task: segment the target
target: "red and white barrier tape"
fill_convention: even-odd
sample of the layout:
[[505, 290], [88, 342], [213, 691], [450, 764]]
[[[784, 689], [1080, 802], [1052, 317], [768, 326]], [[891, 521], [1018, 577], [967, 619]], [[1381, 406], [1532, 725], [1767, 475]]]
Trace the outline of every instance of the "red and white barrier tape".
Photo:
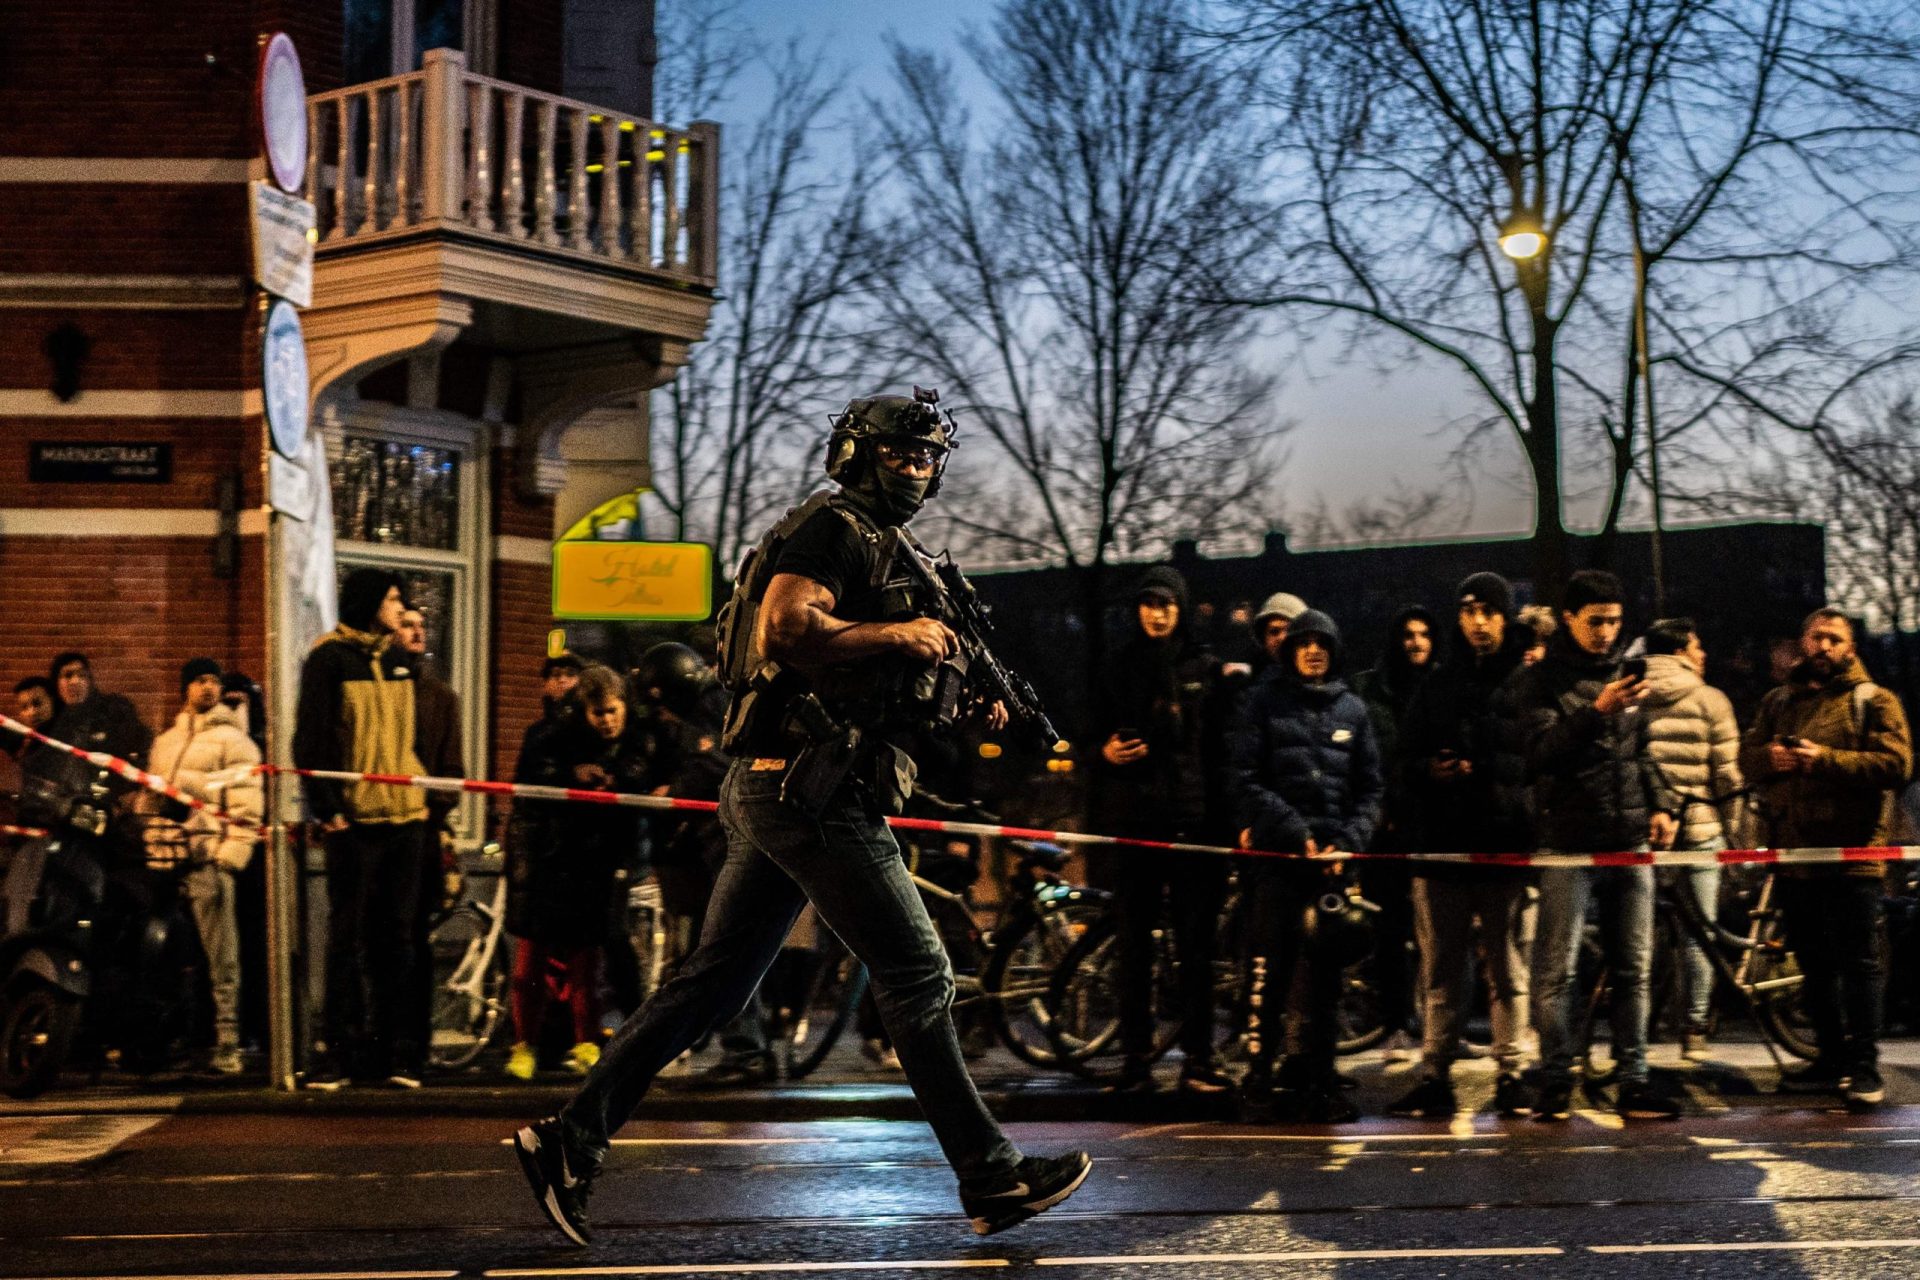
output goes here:
[[206, 812], [241, 830], [258, 831], [262, 825], [227, 814], [221, 807], [184, 792], [166, 779], [142, 769], [121, 758], [100, 752], [91, 752], [50, 737], [10, 717], [0, 714], [0, 729], [6, 729], [48, 747], [83, 760], [156, 793], [164, 795], [198, 811]]
[[43, 838], [49, 833], [44, 829], [8, 824], [0, 824], [0, 837], [15, 837], [31, 839]]
[[[1634, 866], [1709, 867], [1736, 864], [1806, 865], [1851, 862], [1920, 861], [1920, 846], [1884, 846], [1844, 848], [1750, 849], [1576, 853], [1338, 853], [1310, 855], [1182, 842], [1157, 841], [1079, 832], [899, 816], [886, 819], [894, 829], [1047, 842], [1075, 846], [1115, 846], [1167, 852], [1333, 862], [1355, 860], [1410, 863], [1429, 862], [1515, 868], [1585, 868]], [[712, 813], [719, 807], [714, 801], [479, 780], [300, 769], [262, 765], [263, 771], [339, 781], [365, 782], [541, 800], [581, 802], [634, 808]]]
[[[1799, 865], [1862, 862], [1920, 861], [1920, 846], [1888, 846], [1571, 853], [1325, 853], [1313, 855], [1185, 842], [1158, 841], [1079, 832], [900, 816], [886, 819], [896, 829], [1046, 842], [1070, 846], [1107, 846], [1177, 853], [1332, 862], [1355, 860], [1409, 863], [1427, 862], [1513, 868], [1706, 867], [1740, 864]], [[469, 779], [303, 769], [261, 764], [260, 772], [348, 782], [362, 782], [538, 800], [587, 803], [654, 810], [712, 813], [719, 807], [714, 801]], [[165, 779], [106, 753], [90, 752], [49, 737], [9, 717], [0, 714], [0, 727], [81, 759], [199, 811], [208, 812], [243, 830], [259, 830], [261, 826], [227, 815], [219, 807], [185, 793]], [[0, 835], [44, 836], [37, 828], [0, 828]]]

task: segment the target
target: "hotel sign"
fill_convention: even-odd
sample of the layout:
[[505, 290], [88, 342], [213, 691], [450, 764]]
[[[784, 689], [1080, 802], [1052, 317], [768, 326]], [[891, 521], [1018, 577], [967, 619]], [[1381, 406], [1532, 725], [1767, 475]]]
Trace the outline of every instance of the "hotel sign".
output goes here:
[[712, 551], [704, 543], [578, 540], [555, 543], [553, 558], [553, 616], [558, 619], [648, 621], [705, 621], [712, 613]]
[[36, 483], [127, 483], [164, 484], [172, 481], [172, 445], [167, 443], [111, 443], [55, 441], [32, 441], [30, 445], [29, 480]]

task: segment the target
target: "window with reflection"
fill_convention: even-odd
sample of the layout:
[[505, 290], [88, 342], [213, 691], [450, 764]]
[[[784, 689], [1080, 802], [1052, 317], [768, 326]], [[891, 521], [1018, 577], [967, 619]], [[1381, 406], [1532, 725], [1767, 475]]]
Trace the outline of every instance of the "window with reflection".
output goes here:
[[334, 479], [335, 520], [339, 538], [352, 541], [441, 550], [457, 550], [459, 530], [459, 454], [450, 449], [348, 435]]

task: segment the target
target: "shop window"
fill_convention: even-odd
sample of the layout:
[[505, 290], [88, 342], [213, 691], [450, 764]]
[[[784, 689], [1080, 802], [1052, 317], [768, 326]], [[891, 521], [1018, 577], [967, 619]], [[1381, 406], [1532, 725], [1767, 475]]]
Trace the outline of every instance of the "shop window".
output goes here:
[[334, 483], [335, 520], [339, 538], [349, 541], [441, 550], [457, 549], [460, 524], [460, 454], [450, 449], [350, 435], [346, 439]]

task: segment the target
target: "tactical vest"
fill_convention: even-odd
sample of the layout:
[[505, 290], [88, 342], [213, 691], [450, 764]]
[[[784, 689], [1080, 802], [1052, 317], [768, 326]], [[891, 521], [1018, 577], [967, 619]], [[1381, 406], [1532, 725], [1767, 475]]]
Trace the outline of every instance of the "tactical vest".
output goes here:
[[881, 589], [872, 592], [872, 617], [852, 615], [841, 601], [836, 606], [836, 616], [852, 621], [881, 621], [909, 614], [910, 599], [899, 596], [885, 582], [886, 566], [880, 562], [881, 531], [867, 515], [839, 494], [822, 491], [786, 513], [743, 560], [729, 598], [716, 617], [716, 637], [720, 679], [731, 697], [721, 746], [732, 753], [760, 730], [761, 717], [772, 717], [775, 725], [783, 728], [789, 701], [802, 693], [813, 692], [832, 710], [866, 724], [881, 718], [893, 682], [879, 679], [867, 663], [859, 671], [830, 669], [807, 676], [766, 658], [756, 639], [763, 600], [787, 541], [815, 514], [826, 508], [844, 520], [868, 550], [868, 585]]

